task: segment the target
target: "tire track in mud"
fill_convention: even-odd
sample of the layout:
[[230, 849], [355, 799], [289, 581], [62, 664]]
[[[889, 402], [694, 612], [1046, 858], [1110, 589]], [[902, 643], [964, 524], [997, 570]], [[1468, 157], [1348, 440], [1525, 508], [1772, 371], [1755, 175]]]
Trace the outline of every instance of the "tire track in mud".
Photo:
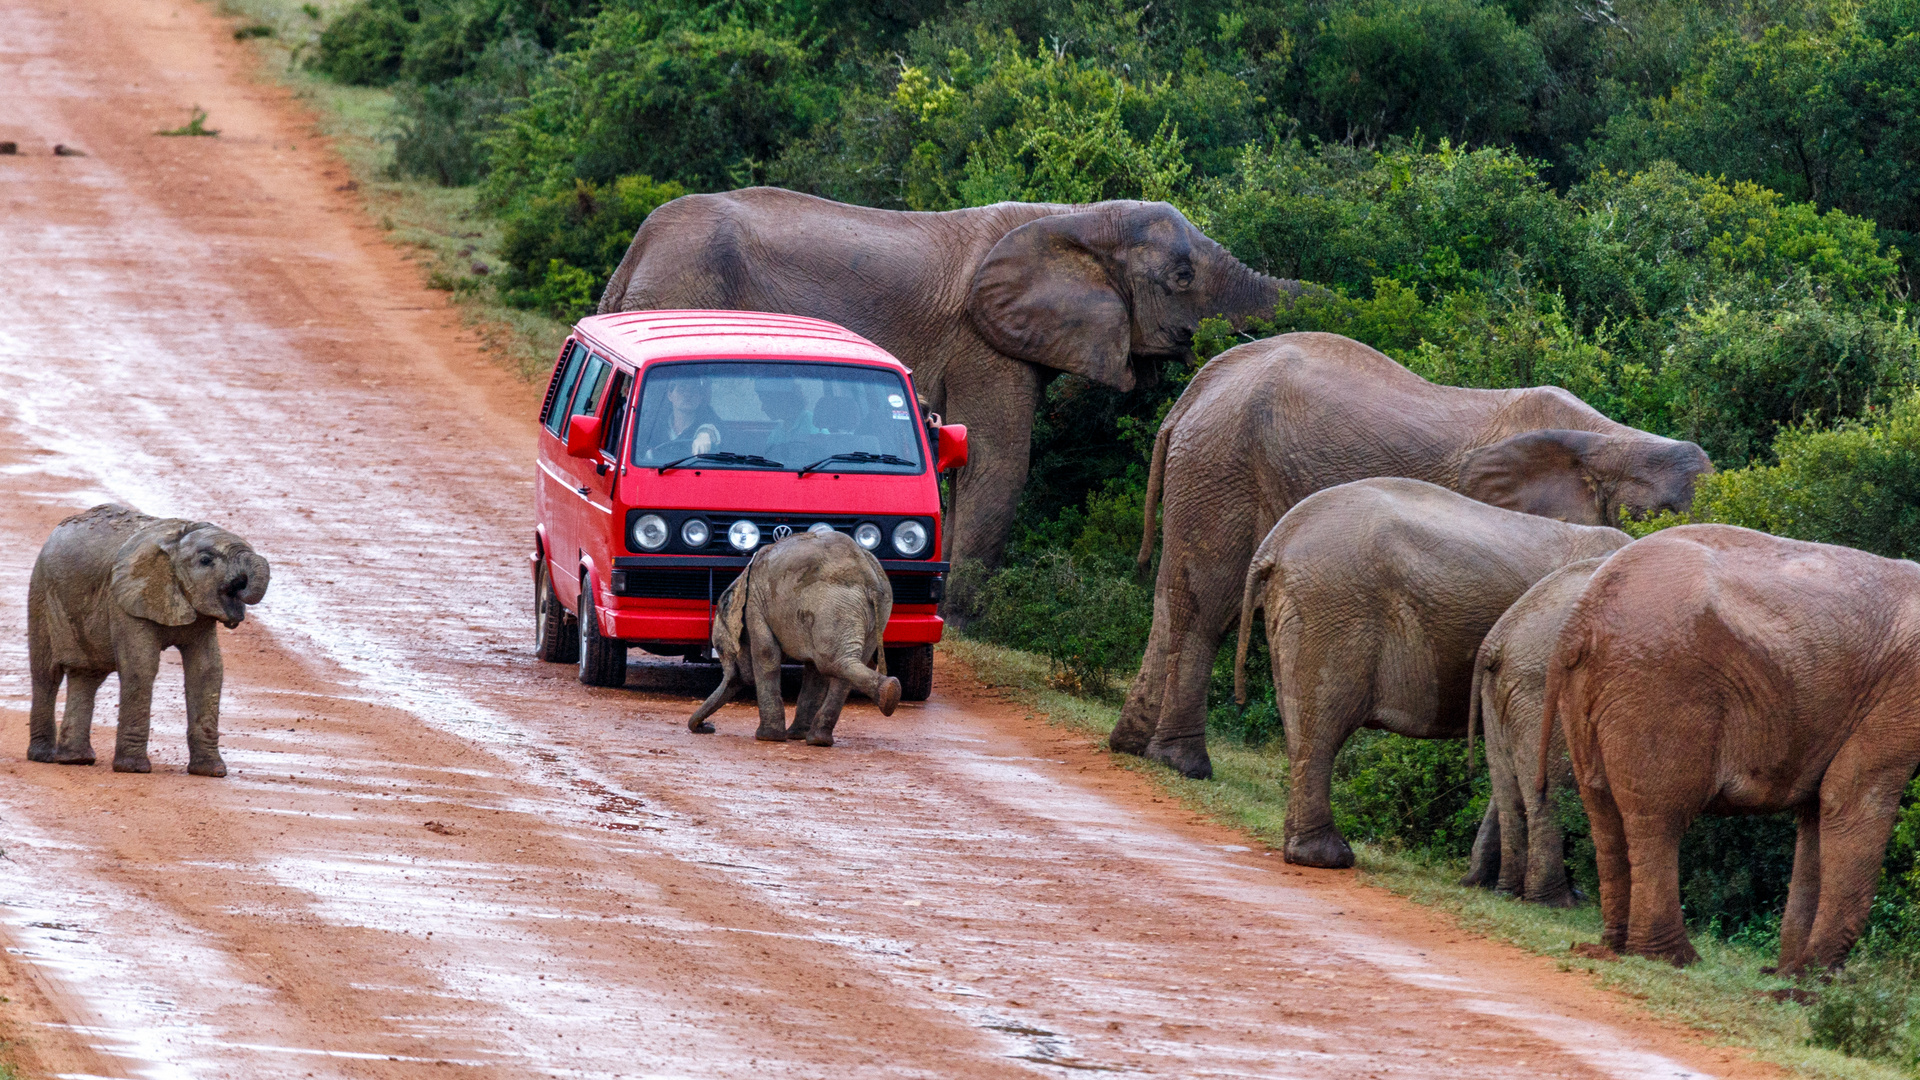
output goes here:
[[[834, 750], [753, 742], [750, 707], [723, 709], [716, 737], [685, 732], [693, 694], [591, 690], [529, 655], [532, 389], [512, 384], [474, 355], [444, 310], [321, 175], [328, 165], [279, 95], [231, 76], [249, 57], [202, 8], [169, 0], [0, 0], [0, 136], [31, 146], [77, 140], [92, 157], [2, 162], [0, 370], [0, 579], [22, 585], [41, 537], [63, 515], [108, 497], [232, 526], [274, 561], [275, 583], [252, 620], [227, 638], [226, 782], [186, 778], [177, 661], [157, 689], [151, 777], [24, 763], [24, 613], [0, 605], [0, 820], [12, 855], [0, 863], [0, 927], [65, 1019], [42, 1056], [70, 1074], [145, 1076], [1070, 1076], [1096, 1070], [1199, 1076], [1697, 1076], [1703, 1056], [1688, 1040], [1629, 1016], [1571, 979], [1333, 875], [1293, 872], [1145, 798], [1143, 783], [979, 696], [943, 661], [936, 701], [885, 717], [854, 705]], [[183, 100], [201, 101], [224, 125], [220, 140], [155, 140], [147, 134]], [[655, 685], [691, 677], [657, 666]]]

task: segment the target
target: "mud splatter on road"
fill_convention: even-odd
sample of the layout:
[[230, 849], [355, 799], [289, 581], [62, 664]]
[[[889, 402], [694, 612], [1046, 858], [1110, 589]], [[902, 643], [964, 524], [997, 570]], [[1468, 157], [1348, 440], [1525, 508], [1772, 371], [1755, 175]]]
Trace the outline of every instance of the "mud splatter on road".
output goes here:
[[[943, 662], [935, 701], [885, 717], [854, 705], [832, 751], [752, 741], [752, 709], [729, 706], [708, 738], [684, 730], [706, 675], [671, 664], [636, 670], [629, 690], [591, 690], [530, 656], [529, 540], [535, 388], [489, 367], [444, 304], [374, 232], [294, 104], [250, 76], [251, 56], [204, 7], [181, 0], [0, 0], [0, 138], [22, 146], [0, 169], [0, 579], [19, 597], [39, 541], [61, 517], [107, 498], [229, 525], [275, 562], [273, 591], [227, 644], [226, 781], [187, 778], [177, 662], [162, 672], [150, 777], [25, 763], [24, 612], [0, 604], [0, 927], [9, 946], [0, 989], [31, 1066], [50, 1074], [127, 1077], [988, 1077], [1133, 1072], [1186, 1076], [1746, 1076], [1770, 1074], [1633, 1015], [1546, 962], [1460, 935], [1448, 922], [1328, 873], [1294, 871], [1151, 798], [1139, 779], [985, 696]], [[221, 139], [153, 139], [187, 101], [220, 118]], [[58, 141], [87, 148], [84, 159], [36, 151]]]

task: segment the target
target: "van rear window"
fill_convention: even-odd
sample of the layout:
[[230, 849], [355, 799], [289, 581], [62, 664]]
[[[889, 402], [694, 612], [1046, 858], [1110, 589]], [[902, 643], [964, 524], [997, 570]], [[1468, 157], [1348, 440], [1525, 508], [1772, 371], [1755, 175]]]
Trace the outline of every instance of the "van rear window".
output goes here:
[[924, 471], [917, 409], [898, 373], [881, 368], [819, 363], [722, 361], [660, 364], [648, 368], [643, 385], [631, 456], [634, 465], [659, 466], [703, 452], [758, 460], [702, 459], [700, 468], [799, 469], [811, 465], [823, 471], [909, 474]]
[[547, 428], [556, 435], [561, 435], [573, 390], [587, 354], [586, 345], [575, 342], [557, 378], [558, 384], [548, 408], [548, 414], [543, 419]]

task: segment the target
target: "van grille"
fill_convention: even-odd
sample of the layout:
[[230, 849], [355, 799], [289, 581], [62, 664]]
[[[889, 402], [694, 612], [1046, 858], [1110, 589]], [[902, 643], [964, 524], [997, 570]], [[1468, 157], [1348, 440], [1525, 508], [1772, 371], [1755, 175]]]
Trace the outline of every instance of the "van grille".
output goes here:
[[[714, 601], [739, 576], [740, 568], [652, 568], [615, 570], [612, 575], [613, 592], [617, 595], [646, 598]], [[943, 594], [943, 578], [937, 574], [889, 574], [894, 604], [927, 604], [939, 602]]]

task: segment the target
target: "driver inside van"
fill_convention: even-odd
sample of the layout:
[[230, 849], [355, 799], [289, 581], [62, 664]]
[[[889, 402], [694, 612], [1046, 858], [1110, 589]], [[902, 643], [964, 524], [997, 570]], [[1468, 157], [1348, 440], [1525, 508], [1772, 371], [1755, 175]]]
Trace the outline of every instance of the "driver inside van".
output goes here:
[[770, 449], [798, 438], [822, 433], [814, 423], [812, 411], [807, 408], [803, 391], [797, 380], [786, 378], [757, 379], [754, 388], [763, 412], [774, 424], [768, 436], [767, 444]]
[[661, 452], [680, 443], [688, 443], [687, 454], [704, 454], [718, 449], [721, 443], [718, 416], [710, 406], [710, 389], [705, 379], [675, 379], [667, 389], [667, 398], [671, 408], [665, 437], [648, 449], [648, 458], [661, 456]]

